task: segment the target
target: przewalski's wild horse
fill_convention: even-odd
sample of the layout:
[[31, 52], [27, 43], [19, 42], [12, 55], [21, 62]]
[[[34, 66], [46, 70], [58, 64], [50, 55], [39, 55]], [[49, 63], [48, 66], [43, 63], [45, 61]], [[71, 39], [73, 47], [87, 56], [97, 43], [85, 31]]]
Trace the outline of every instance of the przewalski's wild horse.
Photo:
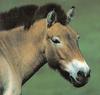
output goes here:
[[[35, 21], [33, 25], [27, 30], [26, 31], [23, 29], [19, 27], [15, 29], [10, 30], [10, 32], [6, 31], [2, 32], [0, 32], [0, 95], [20, 95], [22, 86], [26, 81], [40, 69], [44, 64], [48, 63], [50, 67], [59, 72], [62, 76], [76, 87], [81, 87], [85, 85], [88, 81], [88, 79], [90, 75], [90, 70], [83, 57], [79, 49], [78, 42], [79, 34], [73, 31], [69, 25], [64, 25], [57, 21], [57, 15], [54, 9], [47, 14], [47, 18], [42, 19]], [[66, 18], [68, 18], [66, 22], [69, 23], [74, 12], [74, 7], [72, 7], [68, 12], [66, 16]]]

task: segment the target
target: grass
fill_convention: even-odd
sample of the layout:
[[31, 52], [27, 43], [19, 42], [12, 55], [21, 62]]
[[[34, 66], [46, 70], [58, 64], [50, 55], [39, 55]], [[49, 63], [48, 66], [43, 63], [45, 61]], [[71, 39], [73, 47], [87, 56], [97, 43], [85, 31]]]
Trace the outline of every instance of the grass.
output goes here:
[[0, 11], [3, 11], [8, 10], [13, 7], [18, 6], [29, 4], [39, 4], [37, 5], [44, 4], [50, 2], [56, 2], [62, 5], [65, 10], [67, 10], [70, 6], [75, 5], [77, 8], [75, 19], [73, 19], [73, 21], [70, 25], [72, 26], [75, 31], [79, 32], [81, 37], [79, 42], [80, 44], [80, 48], [87, 62], [91, 68], [92, 72], [91, 74], [91, 78], [88, 84], [85, 86], [81, 88], [75, 88], [65, 80], [61, 77], [60, 78], [59, 74], [50, 69], [49, 68], [47, 65], [42, 68], [41, 69], [41, 70], [25, 84], [22, 90], [22, 95], [99, 95], [100, 93], [100, 71], [100, 11], [100, 0], [54, 0], [56, 1], [52, 0], [1, 0], [0, 3]]

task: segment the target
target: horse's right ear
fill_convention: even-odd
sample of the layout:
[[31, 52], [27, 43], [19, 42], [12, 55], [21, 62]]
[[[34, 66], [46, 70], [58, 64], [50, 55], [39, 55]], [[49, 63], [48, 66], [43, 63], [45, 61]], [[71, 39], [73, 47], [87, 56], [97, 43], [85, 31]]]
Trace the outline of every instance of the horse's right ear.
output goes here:
[[47, 15], [47, 27], [51, 27], [53, 23], [54, 24], [55, 23], [57, 19], [57, 15], [55, 11], [56, 10], [54, 10], [50, 11]]

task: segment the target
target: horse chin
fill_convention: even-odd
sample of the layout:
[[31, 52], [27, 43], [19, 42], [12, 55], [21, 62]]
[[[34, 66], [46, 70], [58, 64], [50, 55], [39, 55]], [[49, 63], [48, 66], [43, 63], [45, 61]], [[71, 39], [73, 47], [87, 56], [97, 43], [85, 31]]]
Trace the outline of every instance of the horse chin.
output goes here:
[[70, 76], [69, 72], [65, 71], [61, 69], [58, 69], [59, 73], [60, 71], [61, 76], [62, 76], [72, 84], [73, 84], [73, 86], [78, 88], [84, 86], [87, 82], [88, 81], [81, 82], [77, 80], [76, 80], [71, 76]]

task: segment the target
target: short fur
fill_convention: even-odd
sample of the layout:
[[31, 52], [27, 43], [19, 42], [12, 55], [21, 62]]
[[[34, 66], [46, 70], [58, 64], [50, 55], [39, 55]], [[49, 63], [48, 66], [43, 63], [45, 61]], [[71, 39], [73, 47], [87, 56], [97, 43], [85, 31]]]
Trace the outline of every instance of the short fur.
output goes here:
[[[88, 79], [89, 78], [83, 77], [81, 76], [82, 81], [77, 81], [72, 77], [74, 76], [70, 76], [70, 71], [66, 71], [68, 70], [67, 65], [73, 63], [71, 63], [73, 59], [76, 59], [80, 61], [80, 65], [84, 63], [84, 59], [81, 53], [76, 41], [78, 40], [77, 38], [78, 34], [72, 30], [70, 26], [65, 26], [63, 25], [59, 22], [52, 24], [52, 26], [48, 28], [47, 26], [48, 22], [46, 22], [48, 18], [46, 19], [42, 19], [35, 22], [29, 29], [25, 31], [22, 27], [18, 27], [11, 30], [9, 31], [11, 32], [6, 31], [4, 32], [0, 32], [0, 95], [21, 95], [22, 87], [26, 81], [30, 79], [41, 67], [47, 63], [54, 69], [58, 70], [64, 78], [71, 82], [75, 87], [81, 87], [85, 85], [87, 83]], [[52, 41], [53, 37], [59, 37], [61, 45], [58, 44]], [[84, 78], [84, 82], [83, 80]]]
[[8, 30], [19, 26], [23, 26], [21, 25], [25, 26], [25, 29], [29, 29], [29, 28], [34, 22], [35, 21], [39, 20], [43, 18], [47, 18], [46, 17], [48, 13], [49, 12], [54, 9], [57, 14], [57, 22], [59, 22], [64, 25], [66, 24], [66, 14], [60, 5], [52, 3], [51, 4], [47, 4], [39, 7], [35, 5], [30, 5], [24, 6], [17, 8], [17, 7], [10, 10], [10, 11], [3, 13], [0, 14], [0, 30]]

